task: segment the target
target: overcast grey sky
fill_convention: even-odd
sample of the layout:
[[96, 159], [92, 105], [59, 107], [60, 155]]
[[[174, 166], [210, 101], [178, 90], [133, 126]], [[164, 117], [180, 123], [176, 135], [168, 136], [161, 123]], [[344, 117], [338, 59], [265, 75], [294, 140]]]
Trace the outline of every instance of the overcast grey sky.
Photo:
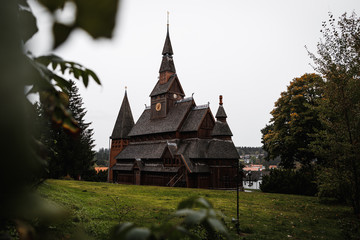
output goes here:
[[[97, 149], [109, 146], [109, 140], [124, 94], [125, 85], [128, 87], [128, 96], [135, 122], [150, 102], [149, 95], [156, 83], [161, 60], [161, 54], [166, 34], [166, 12], [170, 11], [170, 37], [173, 45], [175, 67], [186, 96], [190, 96], [194, 93], [195, 102], [199, 105], [209, 103], [214, 116], [218, 107], [218, 95], [223, 95], [229, 125], [233, 133], [233, 140], [236, 146], [261, 146], [261, 129], [269, 122], [274, 104], [292, 79], [313, 71], [306, 51], [305, 44], [313, 53], [321, 36], [320, 32], [322, 23], [328, 19], [328, 12], [332, 12], [336, 18], [346, 12], [350, 13], [354, 11], [360, 14], [360, 0], [281, 0], [277, 1], [261, 0], [123, 0], [120, 6], [113, 40], [94, 40], [84, 32], [80, 30], [73, 32], [68, 42], [55, 51], [60, 57], [80, 63], [96, 72], [102, 81], [102, 86], [98, 86], [92, 81], [87, 89], [78, 84], [87, 111], [86, 120], [91, 122], [95, 132], [94, 137]], [[38, 18], [39, 32], [28, 44], [29, 49], [36, 55], [49, 53], [51, 40], [49, 32], [49, 19], [44, 10], [32, 4], [34, 12]]]

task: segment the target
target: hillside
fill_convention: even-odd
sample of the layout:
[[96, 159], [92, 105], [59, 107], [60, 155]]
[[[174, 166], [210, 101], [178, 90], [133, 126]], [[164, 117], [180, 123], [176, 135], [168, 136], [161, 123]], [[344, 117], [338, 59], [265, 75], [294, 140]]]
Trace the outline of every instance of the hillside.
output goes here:
[[[177, 204], [182, 200], [192, 196], [202, 196], [212, 202], [215, 208], [222, 211], [228, 218], [226, 222], [229, 229], [235, 234], [230, 218], [236, 218], [236, 191], [207, 190], [163, 187], [127, 185], [59, 180], [48, 180], [40, 187], [39, 191], [42, 197], [55, 202], [65, 207], [71, 213], [66, 222], [52, 227], [52, 234], [62, 238], [72, 234], [76, 229], [83, 228], [85, 232], [97, 239], [107, 239], [108, 233], [112, 226], [120, 221], [130, 221], [142, 226], [149, 226], [161, 222], [176, 209]], [[356, 221], [352, 216], [350, 207], [338, 205], [325, 205], [318, 203], [318, 198], [292, 195], [268, 194], [259, 192], [245, 193], [241, 192], [240, 197], [240, 226], [244, 234], [241, 239], [250, 239], [349, 239], [347, 235], [354, 226]]]

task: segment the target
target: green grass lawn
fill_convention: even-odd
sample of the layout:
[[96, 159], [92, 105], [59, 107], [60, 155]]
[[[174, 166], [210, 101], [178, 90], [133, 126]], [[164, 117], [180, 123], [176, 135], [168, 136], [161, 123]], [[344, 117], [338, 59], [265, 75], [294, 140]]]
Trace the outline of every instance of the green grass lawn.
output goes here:
[[[211, 202], [215, 209], [222, 211], [227, 217], [227, 226], [235, 237], [234, 227], [231, 222], [231, 218], [236, 218], [236, 191], [194, 189], [128, 185], [62, 180], [47, 180], [39, 189], [40, 195], [44, 198], [63, 206], [71, 213], [66, 222], [52, 227], [55, 235], [64, 236], [71, 235], [76, 229], [82, 229], [96, 239], [107, 239], [109, 231], [116, 223], [129, 221], [141, 226], [150, 226], [164, 221], [169, 215], [175, 211], [177, 206], [180, 201], [192, 196], [202, 196]], [[320, 204], [317, 198], [303, 196], [279, 194], [269, 194], [260, 192], [242, 193], [240, 195], [240, 227], [243, 232], [242, 236], [235, 238], [244, 239], [350, 239], [351, 235], [355, 239], [360, 239], [359, 224], [358, 220], [353, 217], [350, 206]]]

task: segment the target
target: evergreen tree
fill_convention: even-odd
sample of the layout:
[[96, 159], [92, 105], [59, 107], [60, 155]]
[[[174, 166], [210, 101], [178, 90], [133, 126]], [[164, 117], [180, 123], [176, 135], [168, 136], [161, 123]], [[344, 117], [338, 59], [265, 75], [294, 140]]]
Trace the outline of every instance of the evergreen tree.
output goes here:
[[95, 152], [92, 150], [94, 146], [94, 140], [92, 139], [93, 133], [93, 129], [89, 128], [91, 123], [86, 123], [84, 118], [86, 114], [86, 111], [83, 105], [82, 99], [78, 93], [78, 89], [73, 81], [69, 81], [71, 85], [68, 91], [69, 100], [69, 104], [68, 108], [72, 114], [73, 118], [75, 119], [80, 130], [78, 134], [73, 134], [63, 128], [52, 125], [52, 130], [47, 132], [50, 134], [44, 139], [47, 139], [45, 143], [51, 148], [49, 167], [49, 171], [50, 177], [57, 178], [69, 175], [78, 180], [94, 163]]
[[107, 148], [100, 148], [98, 152], [96, 152], [95, 159], [96, 164], [99, 166], [108, 166], [109, 156], [109, 149]]

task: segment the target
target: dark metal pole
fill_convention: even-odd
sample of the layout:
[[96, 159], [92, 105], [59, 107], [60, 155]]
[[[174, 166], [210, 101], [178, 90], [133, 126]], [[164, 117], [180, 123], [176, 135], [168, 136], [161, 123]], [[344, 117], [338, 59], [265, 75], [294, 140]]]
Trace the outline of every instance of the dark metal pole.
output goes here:
[[237, 233], [240, 234], [240, 230], [239, 217], [239, 183], [240, 179], [239, 164], [239, 160], [237, 160], [237, 224], [236, 222]]

